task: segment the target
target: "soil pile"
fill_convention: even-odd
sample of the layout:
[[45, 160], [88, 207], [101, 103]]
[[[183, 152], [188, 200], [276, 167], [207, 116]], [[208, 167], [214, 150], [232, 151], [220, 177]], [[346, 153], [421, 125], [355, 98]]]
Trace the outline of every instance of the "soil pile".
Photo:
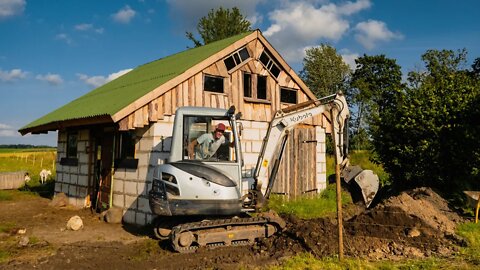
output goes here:
[[[433, 254], [440, 256], [449, 256], [463, 243], [454, 233], [456, 224], [462, 220], [457, 214], [449, 210], [447, 202], [436, 193], [428, 188], [419, 188], [414, 190], [403, 192], [397, 196], [392, 197], [369, 210], [364, 211], [344, 221], [344, 251], [347, 256], [358, 257], [368, 257], [372, 259], [391, 259], [427, 257]], [[274, 254], [281, 252], [287, 255], [303, 251], [308, 251], [318, 257], [338, 254], [338, 231], [335, 219], [324, 219], [301, 220], [289, 217], [287, 221], [287, 230], [277, 238], [265, 240], [262, 244], [262, 248]]]

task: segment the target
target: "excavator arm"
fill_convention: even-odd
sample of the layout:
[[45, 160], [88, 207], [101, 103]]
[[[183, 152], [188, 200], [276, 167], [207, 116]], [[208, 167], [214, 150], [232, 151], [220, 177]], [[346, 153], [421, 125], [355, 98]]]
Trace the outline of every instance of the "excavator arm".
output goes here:
[[370, 171], [365, 171], [357, 166], [353, 167], [349, 166], [348, 156], [347, 127], [349, 112], [346, 100], [342, 93], [338, 93], [323, 98], [302, 103], [277, 111], [268, 128], [255, 169], [254, 176], [255, 180], [254, 187], [255, 197], [260, 199], [260, 206], [264, 200], [268, 199], [274, 184], [290, 130], [300, 123], [315, 116], [320, 115], [325, 112], [329, 112], [331, 116], [332, 126], [332, 134], [335, 144], [335, 158], [336, 164], [340, 164], [342, 169], [342, 175], [347, 183], [353, 179], [358, 185], [362, 191], [363, 198], [366, 205], [369, 206], [378, 189], [378, 177]]

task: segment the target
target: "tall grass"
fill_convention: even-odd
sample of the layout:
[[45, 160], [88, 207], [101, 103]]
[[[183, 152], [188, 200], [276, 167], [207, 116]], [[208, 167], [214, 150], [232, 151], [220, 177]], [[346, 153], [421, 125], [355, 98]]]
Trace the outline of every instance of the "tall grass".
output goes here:
[[[278, 195], [272, 195], [269, 201], [269, 208], [280, 214], [293, 215], [300, 218], [309, 219], [334, 215], [337, 209], [336, 202], [336, 194], [335, 185], [330, 185], [318, 195], [312, 198], [306, 197], [302, 197], [292, 200], [286, 200], [285, 197]], [[346, 204], [351, 202], [351, 196], [346, 192], [342, 192], [342, 203]]]
[[51, 149], [0, 149], [0, 172], [5, 172], [24, 171], [28, 172], [32, 180], [32, 183], [38, 182], [40, 178], [39, 173], [43, 169], [51, 170], [52, 174], [51, 178], [55, 178], [55, 169], [56, 151]]

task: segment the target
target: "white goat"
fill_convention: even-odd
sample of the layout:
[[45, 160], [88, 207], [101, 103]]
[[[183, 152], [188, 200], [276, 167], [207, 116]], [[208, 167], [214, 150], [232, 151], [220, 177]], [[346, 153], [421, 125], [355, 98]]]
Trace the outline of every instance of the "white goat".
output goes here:
[[49, 175], [50, 176], [52, 174], [50, 170], [43, 169], [40, 173], [40, 180], [43, 185], [44, 181], [45, 183], [46, 181]]

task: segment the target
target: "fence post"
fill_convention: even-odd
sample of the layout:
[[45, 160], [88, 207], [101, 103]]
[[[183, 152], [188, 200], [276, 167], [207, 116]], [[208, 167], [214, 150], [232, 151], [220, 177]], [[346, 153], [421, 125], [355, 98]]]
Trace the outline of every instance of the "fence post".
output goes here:
[[335, 168], [336, 186], [337, 209], [338, 231], [339, 259], [341, 261], [343, 261], [344, 254], [343, 239], [343, 221], [342, 204], [341, 189], [340, 168], [340, 164], [336, 164]]

